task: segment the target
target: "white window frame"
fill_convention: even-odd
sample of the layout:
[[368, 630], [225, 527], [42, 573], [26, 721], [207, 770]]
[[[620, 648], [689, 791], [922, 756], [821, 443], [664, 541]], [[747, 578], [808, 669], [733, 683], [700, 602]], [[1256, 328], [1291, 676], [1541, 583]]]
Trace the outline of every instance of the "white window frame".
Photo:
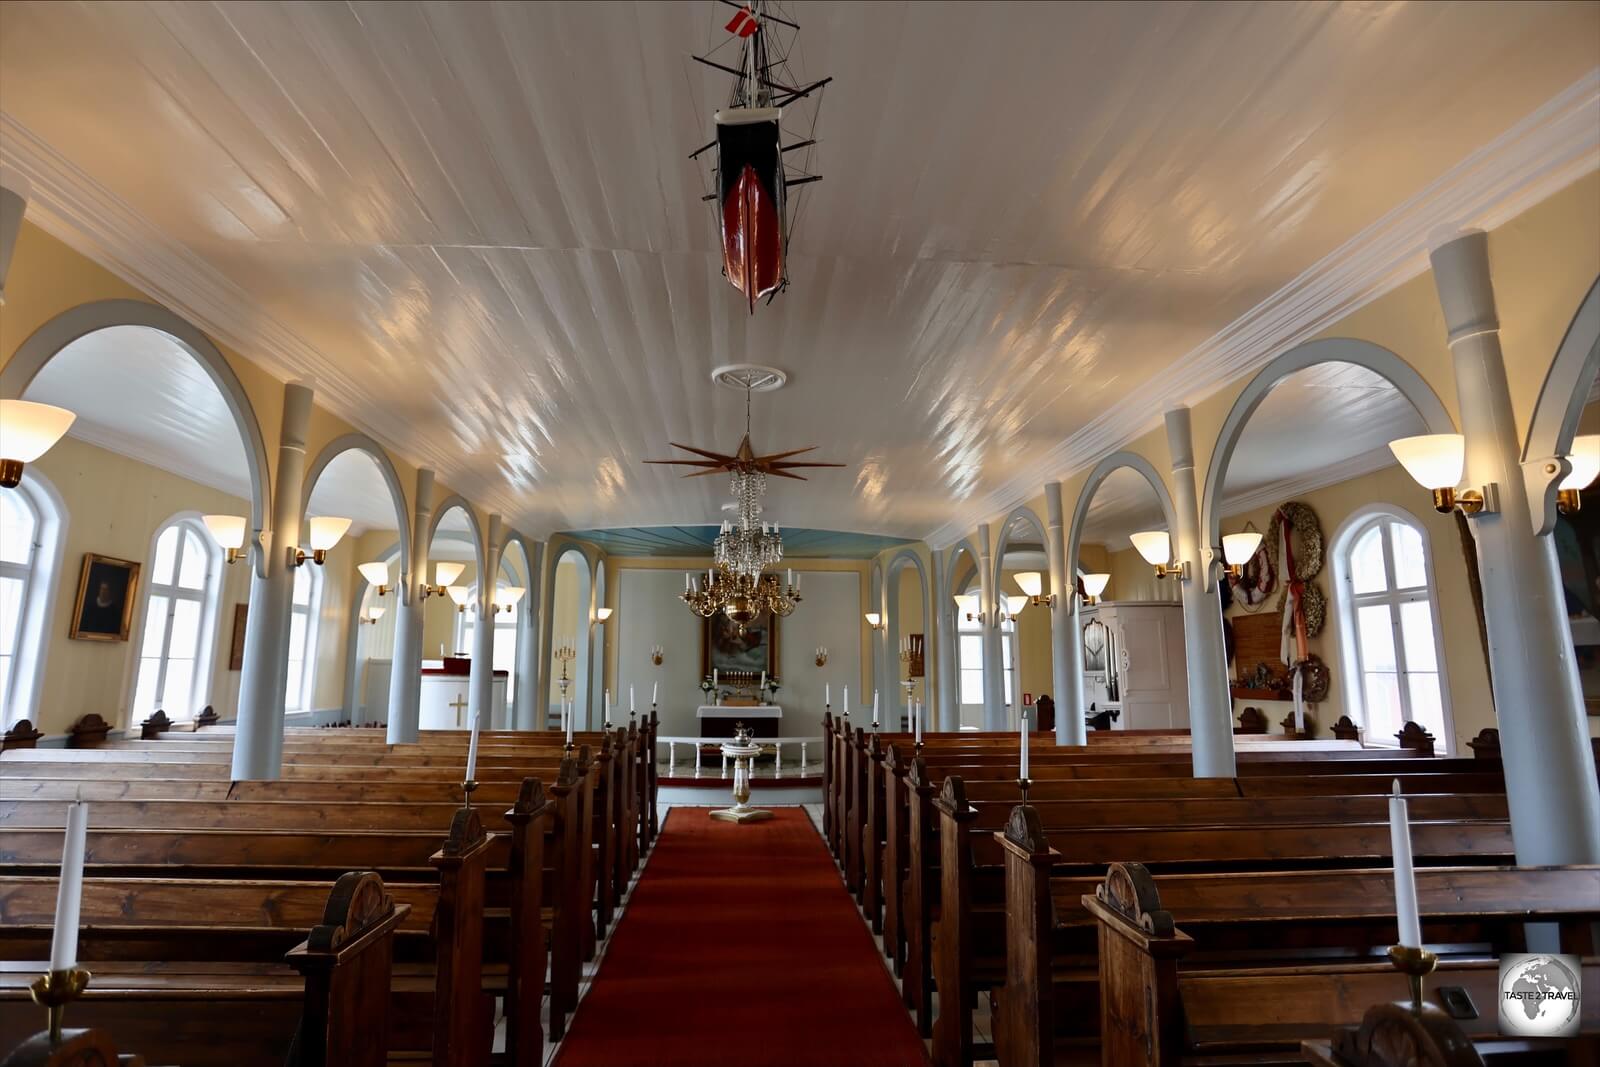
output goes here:
[[[1019, 722], [1020, 708], [1015, 705], [1017, 671], [1018, 665], [1016, 628], [1014, 623], [1008, 622], [1001, 627], [1002, 679], [1002, 700], [1010, 707], [1013, 720], [1007, 728], [1015, 728]], [[957, 626], [957, 707], [983, 707], [982, 700], [977, 704], [963, 704], [960, 699], [963, 672], [975, 672], [981, 679], [985, 668], [981, 654], [977, 665], [970, 668], [960, 656], [960, 638], [964, 635], [982, 637], [986, 622], [969, 619], [958, 611]]]
[[67, 523], [66, 507], [52, 484], [30, 467], [17, 487], [0, 491], [10, 493], [34, 514], [33, 546], [26, 564], [0, 562], [0, 576], [19, 578], [23, 584], [15, 647], [8, 652], [13, 657], [7, 692], [0, 692], [0, 732], [26, 718], [37, 725], [48, 641], [55, 605], [54, 591], [61, 571]]
[[[208, 703], [215, 650], [217, 622], [222, 582], [222, 554], [197, 512], [182, 512], [169, 518], [154, 531], [146, 557], [151, 563], [141, 570], [143, 588], [139, 594], [138, 628], [134, 634], [127, 701], [130, 720], [165, 709], [171, 717], [181, 719], [197, 713]], [[198, 602], [200, 609], [190, 698], [193, 708], [164, 708], [163, 696], [171, 650], [171, 632], [176, 602], [180, 599]], [[148, 709], [135, 708], [151, 597], [158, 594], [168, 598], [158, 672], [154, 689], [154, 704]], [[190, 537], [197, 541], [206, 559], [206, 574], [201, 590], [186, 589], [177, 585], [183, 559], [183, 540]], [[172, 584], [158, 584], [154, 579], [153, 565], [159, 540], [173, 527], [180, 528], [180, 538], [175, 550]]]
[[[1411, 722], [1411, 699], [1403, 635], [1399, 620], [1399, 606], [1404, 603], [1427, 602], [1429, 609], [1445, 736], [1435, 739], [1443, 755], [1454, 750], [1455, 729], [1435, 576], [1434, 553], [1428, 529], [1415, 515], [1396, 505], [1381, 503], [1360, 508], [1343, 521], [1332, 540], [1330, 556], [1333, 564], [1335, 608], [1339, 624], [1339, 645], [1347, 698], [1347, 713], [1361, 724], [1364, 744], [1398, 747], [1397, 738], [1373, 736], [1365, 701], [1365, 688], [1357, 615], [1359, 607], [1389, 606], [1395, 653], [1402, 723]], [[1421, 537], [1425, 585], [1398, 590], [1393, 587], [1395, 573], [1391, 537], [1380, 537], [1389, 589], [1376, 593], [1354, 594], [1350, 565], [1351, 553], [1358, 541], [1373, 528], [1390, 524], [1408, 526]]]
[[[505, 696], [508, 709], [514, 707], [514, 696], [516, 680], [516, 647], [522, 638], [519, 622], [522, 606], [520, 602], [509, 611], [491, 611], [497, 635], [501, 630], [511, 630], [515, 636], [513, 643], [511, 662], [502, 666], [491, 661], [491, 670], [507, 670], [507, 684]], [[468, 638], [468, 629], [476, 625], [476, 607], [459, 613], [453, 636], [457, 650], [466, 652], [470, 656], [473, 650], [473, 644]], [[472, 605], [477, 605], [478, 590], [474, 585]]]
[[[291, 591], [290, 616], [292, 635], [292, 621], [295, 615], [305, 615], [306, 621], [303, 631], [303, 645], [300, 650], [301, 664], [299, 694], [285, 693], [285, 713], [300, 713], [314, 711], [314, 687], [322, 598], [325, 585], [322, 567], [308, 560], [297, 568], [296, 579], [304, 572], [309, 584], [307, 604], [296, 604]], [[295, 650], [290, 647], [289, 654], [292, 659]]]

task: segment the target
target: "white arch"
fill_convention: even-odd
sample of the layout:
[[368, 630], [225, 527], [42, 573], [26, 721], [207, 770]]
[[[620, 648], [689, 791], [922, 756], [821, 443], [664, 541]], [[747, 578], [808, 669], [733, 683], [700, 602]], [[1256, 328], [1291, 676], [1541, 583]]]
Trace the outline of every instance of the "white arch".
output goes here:
[[1567, 456], [1596, 377], [1600, 375], [1600, 278], [1596, 278], [1571, 321], [1547, 373], [1533, 412], [1523, 453], [1535, 530], [1546, 535], [1554, 528], [1556, 512], [1554, 505], [1555, 486], [1567, 468], [1549, 471], [1548, 461]]
[[540, 642], [539, 607], [541, 600], [541, 547], [538, 542], [531, 542], [518, 531], [510, 529], [505, 540], [505, 549], [502, 553], [502, 567], [510, 549], [514, 547], [521, 553], [526, 583], [526, 589], [518, 610], [516, 682], [511, 721], [512, 728], [526, 730], [541, 728], [537, 722], [540, 689], [543, 677], [539, 655]]
[[[918, 575], [922, 604], [922, 631], [924, 638], [925, 671], [922, 698], [925, 703], [931, 703], [929, 689], [933, 676], [928, 667], [933, 656], [932, 645], [930, 586], [928, 575], [919, 555], [911, 548], [903, 548], [890, 558], [885, 569], [884, 631], [886, 646], [898, 650], [902, 627], [899, 603], [899, 576], [907, 566], [914, 567]], [[891, 694], [891, 699], [897, 707], [903, 691], [897, 684], [896, 689], [901, 691], [899, 695]]]
[[353, 432], [336, 438], [325, 446], [309, 467], [304, 477], [301, 512], [306, 515], [315, 485], [329, 464], [345, 452], [356, 451], [367, 455], [375, 464], [389, 491], [395, 510], [400, 568], [400, 577], [397, 584], [404, 586], [412, 566], [410, 521], [405, 493], [397, 473], [386, 451], [375, 441], [364, 433]]
[[65, 503], [55, 485], [32, 464], [25, 469], [20, 485], [15, 490], [35, 514], [35, 549], [25, 587], [10, 689], [16, 697], [11, 706], [0, 709], [0, 729], [8, 729], [23, 718], [37, 725], [50, 636], [54, 631], [57, 583], [63, 572], [64, 551], [70, 519]]
[[1175, 539], [1177, 535], [1176, 511], [1165, 483], [1154, 467], [1144, 456], [1128, 451], [1119, 451], [1103, 458], [1092, 470], [1079, 495], [1071, 521], [1065, 555], [1066, 566], [1074, 576], [1078, 573], [1080, 552], [1083, 534], [1094, 495], [1102, 483], [1117, 469], [1128, 468], [1141, 475], [1152, 488], [1159, 501], [1167, 529]]
[[973, 567], [973, 576], [981, 582], [982, 558], [971, 538], [967, 537], [950, 546], [944, 554], [943, 579], [938, 601], [939, 617], [949, 623], [941, 628], [941, 662], [948, 665], [941, 670], [946, 684], [941, 688], [940, 709], [940, 729], [947, 731], [960, 730], [961, 689], [960, 622], [954, 602], [960, 557], [964, 553], [971, 559]]
[[[1323, 363], [1342, 363], [1360, 366], [1382, 377], [1405, 396], [1425, 422], [1429, 433], [1454, 433], [1456, 426], [1434, 390], [1415, 369], [1392, 351], [1367, 341], [1347, 338], [1334, 338], [1307, 342], [1286, 351], [1269, 362], [1249, 382], [1234, 403], [1222, 427], [1210, 459], [1201, 502], [1202, 570], [1208, 571], [1219, 550], [1222, 497], [1227, 470], [1244, 429], [1253, 413], [1279, 381], [1301, 370]], [[1211, 577], [1203, 573], [1202, 580], [1209, 583]]]
[[[548, 576], [543, 592], [541, 613], [543, 620], [539, 637], [540, 662], [548, 667], [554, 648], [554, 641], [559, 623], [554, 619], [556, 580], [557, 571], [563, 559], [570, 554], [576, 555], [578, 562], [576, 569], [579, 582], [577, 601], [582, 610], [589, 612], [593, 586], [590, 559], [583, 545], [576, 541], [566, 541], [551, 555], [546, 564]], [[585, 618], [575, 629], [573, 638], [577, 645], [577, 656], [571, 669], [574, 681], [571, 699], [575, 709], [587, 710], [590, 655], [589, 627]], [[540, 685], [537, 729], [544, 729], [549, 720], [550, 680]]]
[[[1021, 505], [1008, 514], [1000, 525], [1000, 532], [997, 544], [993, 569], [994, 589], [999, 590], [1004, 556], [1012, 539], [1013, 526], [1020, 520], [1024, 521], [1034, 529], [1041, 552], [1045, 550], [1046, 542], [1046, 533], [1043, 524], [1031, 508]], [[1045, 581], [1045, 589], [1049, 588], [1049, 582]], [[1044, 570], [1048, 578], [1048, 566]]]
[[[205, 334], [190, 323], [161, 306], [138, 300], [112, 299], [77, 305], [42, 324], [20, 345], [0, 373], [0, 397], [19, 400], [44, 366], [67, 346], [92, 333], [118, 326], [137, 326], [157, 330], [171, 337], [199, 364], [218, 389], [234, 419], [244, 445], [250, 483], [251, 528], [258, 536], [267, 527], [270, 504], [269, 467], [263, 438], [251, 402], [231, 366]], [[258, 550], [256, 568], [261, 574], [263, 561]]]

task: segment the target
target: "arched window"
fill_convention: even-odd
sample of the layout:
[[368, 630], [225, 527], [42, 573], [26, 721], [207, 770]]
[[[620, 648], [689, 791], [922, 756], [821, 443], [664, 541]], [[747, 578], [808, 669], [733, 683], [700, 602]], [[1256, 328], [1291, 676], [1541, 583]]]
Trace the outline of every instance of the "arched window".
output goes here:
[[1442, 747], [1450, 746], [1449, 712], [1442, 674], [1443, 654], [1426, 532], [1415, 518], [1388, 507], [1355, 515], [1335, 538], [1333, 551], [1336, 593], [1351, 715], [1365, 724], [1364, 738], [1372, 744], [1395, 744], [1395, 735], [1406, 722], [1416, 722], [1434, 735]]
[[182, 515], [166, 523], [156, 535], [145, 593], [145, 604], [132, 712], [136, 722], [161, 708], [174, 718], [186, 718], [198, 713], [207, 702], [220, 584], [221, 556], [213, 540], [197, 518]]
[[316, 665], [317, 630], [323, 584], [322, 568], [309, 563], [296, 568], [291, 614], [285, 705], [286, 711], [313, 711], [313, 688]]
[[59, 570], [62, 542], [63, 511], [51, 492], [31, 470], [20, 486], [0, 491], [0, 730], [23, 718], [37, 720], [37, 705], [54, 577]]

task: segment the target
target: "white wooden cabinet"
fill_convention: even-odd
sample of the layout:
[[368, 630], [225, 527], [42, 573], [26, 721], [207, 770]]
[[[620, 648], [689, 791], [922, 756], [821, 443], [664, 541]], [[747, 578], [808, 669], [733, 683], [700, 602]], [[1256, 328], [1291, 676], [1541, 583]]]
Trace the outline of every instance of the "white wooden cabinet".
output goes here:
[[1121, 712], [1114, 729], [1184, 729], [1190, 725], [1182, 610], [1178, 602], [1108, 602], [1082, 609], [1083, 625], [1095, 619], [1107, 626], [1110, 637], [1110, 668], [1116, 675], [1116, 700], [1109, 700], [1106, 680], [1086, 672], [1086, 703], [1119, 708]]

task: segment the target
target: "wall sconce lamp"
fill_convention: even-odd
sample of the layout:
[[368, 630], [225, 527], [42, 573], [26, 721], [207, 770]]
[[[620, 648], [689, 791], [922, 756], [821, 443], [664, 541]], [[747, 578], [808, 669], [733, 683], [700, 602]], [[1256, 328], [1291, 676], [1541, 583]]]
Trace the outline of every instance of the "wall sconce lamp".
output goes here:
[[375, 595], [380, 597], [385, 596], [390, 589], [389, 583], [389, 564], [379, 561], [358, 564], [357, 570], [373, 589]]
[[1243, 566], [1255, 555], [1263, 538], [1260, 532], [1244, 532], [1232, 534], [1222, 535], [1222, 549], [1227, 573], [1234, 578], [1242, 577]]
[[458, 585], [451, 585], [445, 588], [447, 594], [457, 607], [459, 613], [464, 613], [472, 597], [472, 591], [469, 587]]
[[1492, 485], [1473, 489], [1458, 489], [1464, 470], [1465, 438], [1459, 434], [1431, 434], [1402, 438], [1389, 442], [1389, 448], [1413, 479], [1432, 492], [1435, 510], [1444, 514], [1456, 509], [1469, 516], [1498, 510], [1493, 505], [1494, 489]]
[[1573, 514], [1581, 508], [1581, 490], [1589, 486], [1600, 474], [1600, 435], [1584, 435], [1574, 439], [1568, 459], [1571, 465], [1571, 472], [1558, 484], [1557, 507], [1562, 514]]
[[650, 654], [650, 660], [653, 665], [660, 666], [664, 661], [664, 651], [662, 646], [658, 645], [653, 645]]
[[824, 667], [828, 661], [828, 648], [819, 646], [815, 651], [814, 660], [816, 667]]
[[1020, 596], [1002, 595], [1003, 605], [998, 612], [997, 623], [1002, 625], [1008, 622], [1014, 623], [1022, 610], [1028, 606], [1029, 600], [1028, 596]]
[[0, 401], [0, 449], [4, 450], [0, 463], [0, 487], [15, 488], [20, 484], [25, 465], [36, 460], [57, 443], [75, 421], [75, 414], [65, 409], [35, 402], [8, 399]]
[[304, 549], [294, 546], [290, 547], [290, 566], [301, 566], [309, 557], [316, 565], [324, 565], [328, 551], [338, 543], [352, 523], [352, 519], [330, 516], [308, 518], [311, 551], [309, 555]]
[[431, 585], [424, 582], [421, 587], [421, 595], [424, 599], [431, 595], [443, 596], [447, 595], [448, 589], [465, 570], [465, 564], [459, 562], [444, 561], [435, 563], [435, 584]]
[[1146, 561], [1154, 567], [1156, 576], [1162, 578], [1173, 575], [1185, 580], [1189, 577], [1187, 560], [1173, 564], [1171, 553], [1171, 539], [1168, 531], [1144, 531], [1131, 534], [1130, 538], [1135, 548]]
[[600, 607], [595, 610], [594, 617], [596, 622], [603, 625], [613, 616], [614, 609], [607, 607]]
[[957, 606], [958, 616], [969, 622], [982, 621], [981, 596], [975, 593], [955, 594], [954, 599]]
[[1081, 576], [1085, 600], [1090, 604], [1097, 604], [1111, 577], [1109, 573], [1088, 573]]
[[229, 564], [236, 562], [242, 555], [246, 529], [246, 518], [242, 516], [222, 515], [203, 515], [202, 520], [208, 531], [219, 546], [225, 550], [225, 561]]
[[513, 610], [526, 593], [525, 587], [507, 586], [501, 586], [496, 589], [491, 607], [493, 613], [504, 611], [509, 612]]
[[864, 618], [870, 629], [875, 631], [883, 629], [883, 623], [881, 614], [877, 612], [868, 612], [864, 614]]
[[384, 613], [385, 609], [382, 605], [373, 605], [368, 609], [368, 613], [364, 616], [359, 617], [358, 622], [374, 624], [377, 623]]
[[1036, 606], [1050, 606], [1054, 604], [1055, 598], [1053, 594], [1043, 594], [1043, 582], [1042, 575], [1037, 572], [1022, 572], [1014, 575], [1014, 580], [1018, 586], [1027, 597], [1029, 604]]

